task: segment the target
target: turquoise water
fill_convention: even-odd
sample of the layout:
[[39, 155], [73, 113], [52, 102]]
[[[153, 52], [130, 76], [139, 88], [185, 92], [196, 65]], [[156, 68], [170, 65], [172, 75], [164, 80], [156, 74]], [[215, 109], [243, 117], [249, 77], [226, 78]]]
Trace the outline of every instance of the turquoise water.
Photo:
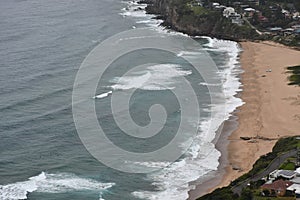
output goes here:
[[[104, 199], [108, 200], [127, 199], [184, 199], [187, 194], [189, 181], [194, 180], [210, 171], [216, 170], [220, 154], [214, 147], [210, 139], [198, 137], [199, 143], [205, 153], [197, 152], [197, 147], [192, 147], [191, 151], [170, 168], [151, 174], [129, 174], [106, 167], [90, 155], [84, 147], [77, 134], [72, 115], [72, 87], [79, 66], [90, 51], [102, 41], [112, 35], [136, 27], [147, 27], [147, 25], [157, 23], [144, 15], [142, 11], [132, 11], [130, 6], [122, 11], [129, 4], [116, 0], [91, 0], [87, 1], [69, 0], [62, 1], [54, 0], [14, 0], [10, 1], [0, 0], [0, 97], [0, 200], [17, 199], [45, 200], [52, 199]], [[146, 51], [120, 60], [113, 65], [99, 84], [97, 92], [101, 94], [111, 91], [125, 90], [129, 88], [135, 88], [141, 77], [149, 72], [153, 78], [146, 88], [139, 88], [131, 100], [130, 110], [138, 124], [145, 125], [149, 120], [147, 113], [149, 107], [155, 102], [164, 105], [170, 116], [162, 133], [148, 141], [136, 140], [121, 134], [108, 109], [110, 97], [95, 100], [99, 122], [106, 129], [108, 137], [117, 145], [130, 151], [145, 152], [164, 146], [175, 135], [180, 119], [179, 104], [168, 91], [162, 90], [152, 83], [168, 81], [172, 86], [176, 86], [178, 76], [185, 76], [191, 83], [201, 104], [202, 131], [204, 131], [210, 112], [210, 101], [207, 88], [198, 74], [187, 64], [175, 55]], [[239, 72], [236, 61], [238, 49], [235, 43], [202, 38], [197, 40], [206, 46], [222, 73], [211, 79], [223, 79], [228, 82], [226, 93], [232, 102], [225, 110], [232, 111], [240, 102], [232, 97], [239, 87], [237, 76]], [[157, 60], [168, 59], [166, 66], [153, 65], [135, 77], [124, 77], [120, 83], [116, 81], [126, 67], [146, 58], [139, 55], [150, 55]], [[221, 118], [212, 122], [217, 124], [225, 119]], [[180, 67], [175, 68], [169, 63], [177, 63]], [[204, 156], [211, 152], [209, 159]], [[234, 51], [234, 56], [228, 53]]]

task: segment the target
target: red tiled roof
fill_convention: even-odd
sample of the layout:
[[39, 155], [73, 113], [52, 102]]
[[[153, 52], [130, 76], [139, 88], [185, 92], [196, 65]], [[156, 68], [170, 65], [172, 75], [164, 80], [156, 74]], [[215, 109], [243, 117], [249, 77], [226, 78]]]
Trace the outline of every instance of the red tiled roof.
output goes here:
[[290, 181], [278, 180], [270, 184], [265, 184], [260, 187], [263, 189], [279, 190], [286, 190], [286, 187], [287, 189], [290, 185], [294, 184]]

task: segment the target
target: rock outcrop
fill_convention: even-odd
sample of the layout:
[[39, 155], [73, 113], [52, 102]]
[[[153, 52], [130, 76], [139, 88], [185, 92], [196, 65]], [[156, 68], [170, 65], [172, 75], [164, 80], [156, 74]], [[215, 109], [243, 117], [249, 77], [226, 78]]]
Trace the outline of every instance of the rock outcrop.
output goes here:
[[246, 39], [254, 39], [257, 35], [255, 31], [249, 27], [245, 26], [239, 26], [235, 24], [232, 24], [230, 20], [222, 16], [222, 13], [211, 9], [203, 8], [204, 12], [200, 13], [195, 13], [192, 8], [188, 7], [185, 0], [147, 0], [143, 2], [148, 4], [146, 11], [150, 14], [155, 14], [159, 18], [164, 20], [163, 25], [171, 29], [181, 32], [185, 33], [192, 36], [199, 36], [203, 35], [220, 38], [221, 39], [239, 40]]

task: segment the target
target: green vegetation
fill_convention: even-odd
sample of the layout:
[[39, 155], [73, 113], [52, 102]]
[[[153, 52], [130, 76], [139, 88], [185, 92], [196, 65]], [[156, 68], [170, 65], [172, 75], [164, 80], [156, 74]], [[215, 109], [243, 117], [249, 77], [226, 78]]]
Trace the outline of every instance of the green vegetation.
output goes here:
[[205, 15], [209, 14], [209, 10], [201, 6], [191, 6], [191, 10], [193, 11], [194, 15], [198, 16]]
[[292, 162], [288, 160], [289, 161], [284, 162], [280, 167], [279, 169], [286, 170], [295, 170], [295, 166], [296, 168], [295, 163], [296, 162]]
[[293, 74], [288, 77], [288, 78], [290, 82], [289, 85], [296, 85], [300, 86], [300, 66], [295, 66], [291, 67], [287, 67], [288, 72], [287, 70], [287, 72]]
[[[153, 3], [150, 3], [146, 9], [148, 13], [161, 15], [157, 17], [164, 20], [163, 25], [171, 29], [193, 36], [205, 35], [222, 39], [226, 39], [238, 41], [245, 40], [269, 40], [289, 46], [300, 47], [300, 35], [292, 29], [293, 30], [283, 30], [286, 28], [290, 28], [300, 22], [291, 16], [296, 10], [300, 11], [300, 0], [261, 0], [259, 5], [252, 1], [220, 0], [154, 0]], [[219, 2], [221, 5], [233, 7], [237, 13], [244, 17], [241, 18], [237, 17], [231, 17], [227, 18], [223, 16], [223, 9], [213, 7], [213, 2]], [[243, 7], [238, 3], [242, 4], [246, 4], [258, 11], [254, 13], [245, 13]], [[300, 82], [299, 76], [293, 75], [290, 78], [293, 85]], [[283, 8], [291, 13], [287, 16], [281, 12]], [[283, 28], [278, 30], [270, 30], [275, 27]], [[259, 30], [259, 35], [255, 29]], [[143, 0], [148, 1], [152, 2], [151, 0]]]
[[205, 0], [203, 6], [199, 5], [199, 1], [191, 0], [156, 0], [157, 4], [149, 5], [146, 10], [150, 13], [163, 15], [159, 17], [165, 20], [164, 21], [163, 25], [172, 29], [191, 35], [206, 35], [219, 38], [226, 39], [236, 40], [249, 39], [258, 39], [259, 36], [254, 29], [253, 29], [247, 24], [241, 25], [233, 24], [231, 20], [224, 17], [221, 10], [212, 9], [210, 6], [213, 1], [209, 0]]
[[[229, 186], [217, 189], [211, 193], [201, 197], [197, 199], [200, 200], [257, 200], [274, 200], [272, 199], [281, 200], [291, 200], [296, 198], [294, 197], [262, 197], [260, 191], [260, 186], [264, 184], [264, 180], [260, 180], [256, 182], [251, 182], [249, 186], [243, 189], [240, 197], [232, 192], [232, 188], [236, 185], [238, 185], [247, 179], [257, 174], [267, 167], [276, 157], [284, 153], [296, 148], [300, 147], [300, 140], [298, 140], [296, 136], [294, 137], [282, 138], [278, 140], [274, 147], [273, 146], [272, 152], [260, 157], [253, 166], [252, 170], [237, 179]], [[281, 166], [285, 169], [289, 169], [296, 166], [291, 164], [290, 158], [288, 161]], [[300, 70], [300, 65], [299, 68]]]
[[224, 188], [217, 189], [211, 193], [201, 197], [196, 200], [200, 200], [230, 200], [234, 200], [239, 199], [239, 196], [235, 194], [232, 192], [230, 187], [222, 187]]
[[261, 158], [257, 160], [250, 171], [232, 182], [232, 185], [235, 185], [257, 174], [267, 167], [277, 156], [281, 154], [289, 151], [296, 148], [300, 145], [300, 140], [297, 140], [296, 137], [290, 137], [286, 138], [283, 138], [279, 139], [275, 145], [272, 150], [273, 151], [269, 153], [260, 157]]
[[[252, 14], [244, 13], [244, 17], [255, 27], [264, 34], [259, 36], [255, 34], [253, 35], [249, 34], [247, 38], [248, 39], [269, 40], [289, 46], [300, 46], [300, 34], [293, 34], [289, 32], [286, 34], [280, 31], [270, 31], [270, 28], [276, 27], [280, 27], [283, 29], [290, 28], [294, 25], [299, 24], [299, 20], [294, 19], [290, 16], [286, 16], [282, 12], [282, 8], [292, 13], [296, 11], [296, 10], [300, 11], [300, 0], [260, 0], [260, 4], [250, 3], [249, 6], [259, 11]], [[207, 0], [205, 5], [209, 8], [209, 2], [217, 2], [223, 5], [233, 7], [241, 14], [243, 13], [243, 9], [235, 2], [239, 2], [249, 5], [245, 1], [225, 0]], [[248, 31], [252, 31], [249, 28]]]
[[295, 200], [295, 197], [269, 197], [255, 196], [255, 200]]

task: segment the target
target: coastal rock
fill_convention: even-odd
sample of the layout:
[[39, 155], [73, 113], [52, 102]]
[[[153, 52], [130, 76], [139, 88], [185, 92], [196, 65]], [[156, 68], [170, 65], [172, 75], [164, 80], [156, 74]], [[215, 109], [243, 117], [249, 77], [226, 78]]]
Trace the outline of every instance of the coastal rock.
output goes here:
[[191, 8], [187, 8], [185, 1], [169, 0], [155, 0], [147, 2], [148, 6], [146, 8], [147, 13], [152, 14], [158, 15], [165, 21], [161, 24], [168, 28], [187, 34], [191, 36], [198, 36], [205, 35], [207, 36], [238, 41], [245, 39], [249, 39], [253, 38], [257, 35], [255, 31], [251, 29], [246, 29], [246, 27], [241, 27], [235, 24], [233, 24], [226, 18], [224, 18], [221, 12], [202, 7], [204, 13], [194, 13]]

